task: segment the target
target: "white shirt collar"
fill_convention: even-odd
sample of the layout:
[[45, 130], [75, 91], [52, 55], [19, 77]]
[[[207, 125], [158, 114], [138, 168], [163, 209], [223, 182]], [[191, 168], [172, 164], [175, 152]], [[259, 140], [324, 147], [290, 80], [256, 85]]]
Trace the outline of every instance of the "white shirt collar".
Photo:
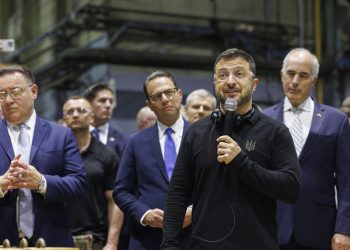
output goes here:
[[[23, 123], [31, 130], [34, 130], [35, 126], [36, 118], [36, 113], [34, 109], [29, 119]], [[18, 126], [11, 123], [8, 121], [6, 121], [7, 125], [10, 129], [14, 129], [13, 128]]]
[[[183, 133], [184, 120], [183, 119], [180, 115], [179, 117], [175, 123], [171, 126], [170, 126], [174, 131], [175, 135], [181, 138]], [[159, 121], [157, 121], [157, 123], [159, 135], [160, 139], [164, 134], [165, 132], [168, 127]]]
[[[301, 110], [311, 112], [312, 110], [312, 103], [313, 101], [311, 97], [309, 96], [305, 101], [298, 106]], [[291, 111], [293, 107], [292, 105], [287, 97], [285, 97], [284, 102], [284, 112], [289, 111]]]
[[[109, 128], [109, 124], [107, 121], [106, 123], [98, 127], [99, 131], [99, 132], [103, 133], [107, 133]], [[91, 133], [92, 129], [93, 131], [95, 127], [93, 126], [91, 124], [89, 129]]]

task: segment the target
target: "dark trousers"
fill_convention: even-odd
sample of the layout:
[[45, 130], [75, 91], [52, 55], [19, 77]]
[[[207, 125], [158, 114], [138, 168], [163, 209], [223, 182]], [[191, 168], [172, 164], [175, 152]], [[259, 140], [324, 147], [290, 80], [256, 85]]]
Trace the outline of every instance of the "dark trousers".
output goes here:
[[99, 240], [94, 240], [92, 244], [92, 250], [102, 250], [105, 244], [103, 244], [105, 243]]
[[125, 235], [124, 233], [123, 235], [121, 234], [119, 238], [118, 250], [128, 250], [129, 248], [130, 234]]
[[323, 248], [321, 249], [319, 248], [307, 247], [300, 244], [295, 240], [294, 236], [293, 234], [289, 242], [285, 245], [280, 246], [280, 250], [331, 250], [330, 248], [328, 249]]

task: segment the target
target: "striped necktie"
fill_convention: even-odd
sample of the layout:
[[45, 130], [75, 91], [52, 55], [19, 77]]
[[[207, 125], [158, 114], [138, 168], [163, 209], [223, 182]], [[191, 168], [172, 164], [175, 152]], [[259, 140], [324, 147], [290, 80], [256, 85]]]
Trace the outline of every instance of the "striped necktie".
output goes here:
[[[30, 239], [33, 234], [34, 225], [33, 202], [31, 191], [30, 189], [22, 188], [18, 192], [17, 209], [18, 217], [17, 221], [18, 227], [20, 231], [20, 238], [22, 232], [26, 237]], [[27, 125], [22, 124], [17, 128], [20, 131], [18, 139], [18, 151], [21, 155], [21, 160], [26, 163], [29, 163], [31, 146], [30, 143], [30, 137], [28, 132]]]
[[300, 118], [300, 114], [302, 111], [303, 110], [297, 107], [294, 107], [290, 110], [293, 112], [294, 116], [294, 118], [291, 124], [290, 129], [291, 134], [293, 139], [295, 148], [297, 153], [298, 158], [303, 148], [303, 130], [302, 123]]

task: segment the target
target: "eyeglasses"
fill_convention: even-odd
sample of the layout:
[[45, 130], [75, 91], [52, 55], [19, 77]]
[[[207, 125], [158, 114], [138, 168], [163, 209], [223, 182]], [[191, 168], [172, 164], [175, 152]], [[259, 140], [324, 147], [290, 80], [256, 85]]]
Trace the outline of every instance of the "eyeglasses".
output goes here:
[[154, 102], [157, 102], [161, 100], [162, 100], [163, 94], [168, 98], [173, 98], [177, 90], [177, 88], [170, 88], [172, 89], [167, 89], [161, 92], [154, 94], [148, 97]]
[[0, 90], [0, 101], [5, 101], [7, 97], [8, 94], [14, 99], [21, 97], [25, 89], [29, 87], [31, 87], [34, 85], [29, 85], [24, 88], [18, 87], [13, 88], [8, 91], [2, 90]]
[[78, 108], [74, 108], [66, 110], [63, 112], [65, 116], [73, 116], [75, 112], [76, 110], [78, 114], [81, 115], [85, 115], [91, 112], [91, 110], [87, 109], [86, 109], [83, 107], [76, 107]]
[[243, 69], [239, 68], [237, 69], [235, 69], [232, 71], [231, 72], [227, 70], [221, 70], [217, 73], [216, 74], [216, 80], [223, 81], [227, 81], [231, 75], [233, 76], [234, 80], [238, 80], [238, 81], [243, 79], [248, 78], [249, 75], [253, 75], [251, 76], [254, 77], [254, 75], [251, 71], [247, 71]]

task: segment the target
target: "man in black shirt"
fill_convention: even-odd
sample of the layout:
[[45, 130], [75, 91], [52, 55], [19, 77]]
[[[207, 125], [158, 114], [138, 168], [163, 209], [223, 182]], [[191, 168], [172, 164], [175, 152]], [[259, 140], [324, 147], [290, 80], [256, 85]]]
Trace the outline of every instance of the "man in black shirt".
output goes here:
[[[298, 197], [300, 186], [300, 171], [298, 161], [291, 136], [287, 127], [281, 123], [273, 120], [262, 114], [252, 102], [252, 95], [258, 85], [254, 60], [246, 52], [236, 49], [229, 49], [220, 54], [215, 63], [214, 72], [214, 83], [216, 94], [220, 102], [220, 111], [213, 113], [212, 117], [204, 118], [191, 126], [183, 139], [170, 185], [165, 210], [162, 245], [160, 249], [178, 249], [178, 237], [188, 201], [193, 200], [192, 233], [189, 249], [214, 250], [238, 249], [243, 250], [269, 250], [278, 249], [275, 217], [276, 213], [276, 200], [282, 200], [286, 202], [294, 202]], [[227, 98], [234, 98], [238, 104], [231, 126], [232, 133], [223, 136], [223, 130], [225, 109], [224, 105]]]
[[67, 203], [67, 209], [69, 212], [69, 217], [72, 230], [74, 236], [81, 236], [86, 239], [93, 238], [92, 250], [117, 250], [119, 236], [123, 220], [123, 214], [120, 209], [116, 206], [112, 198], [112, 190], [117, 170], [119, 160], [117, 155], [112, 149], [95, 139], [89, 132], [89, 125], [92, 119], [93, 115], [91, 106], [85, 98], [77, 96], [73, 96], [66, 101], [63, 108], [64, 119], [68, 127], [72, 129], [77, 140], [87, 173], [88, 187], [86, 196]]

